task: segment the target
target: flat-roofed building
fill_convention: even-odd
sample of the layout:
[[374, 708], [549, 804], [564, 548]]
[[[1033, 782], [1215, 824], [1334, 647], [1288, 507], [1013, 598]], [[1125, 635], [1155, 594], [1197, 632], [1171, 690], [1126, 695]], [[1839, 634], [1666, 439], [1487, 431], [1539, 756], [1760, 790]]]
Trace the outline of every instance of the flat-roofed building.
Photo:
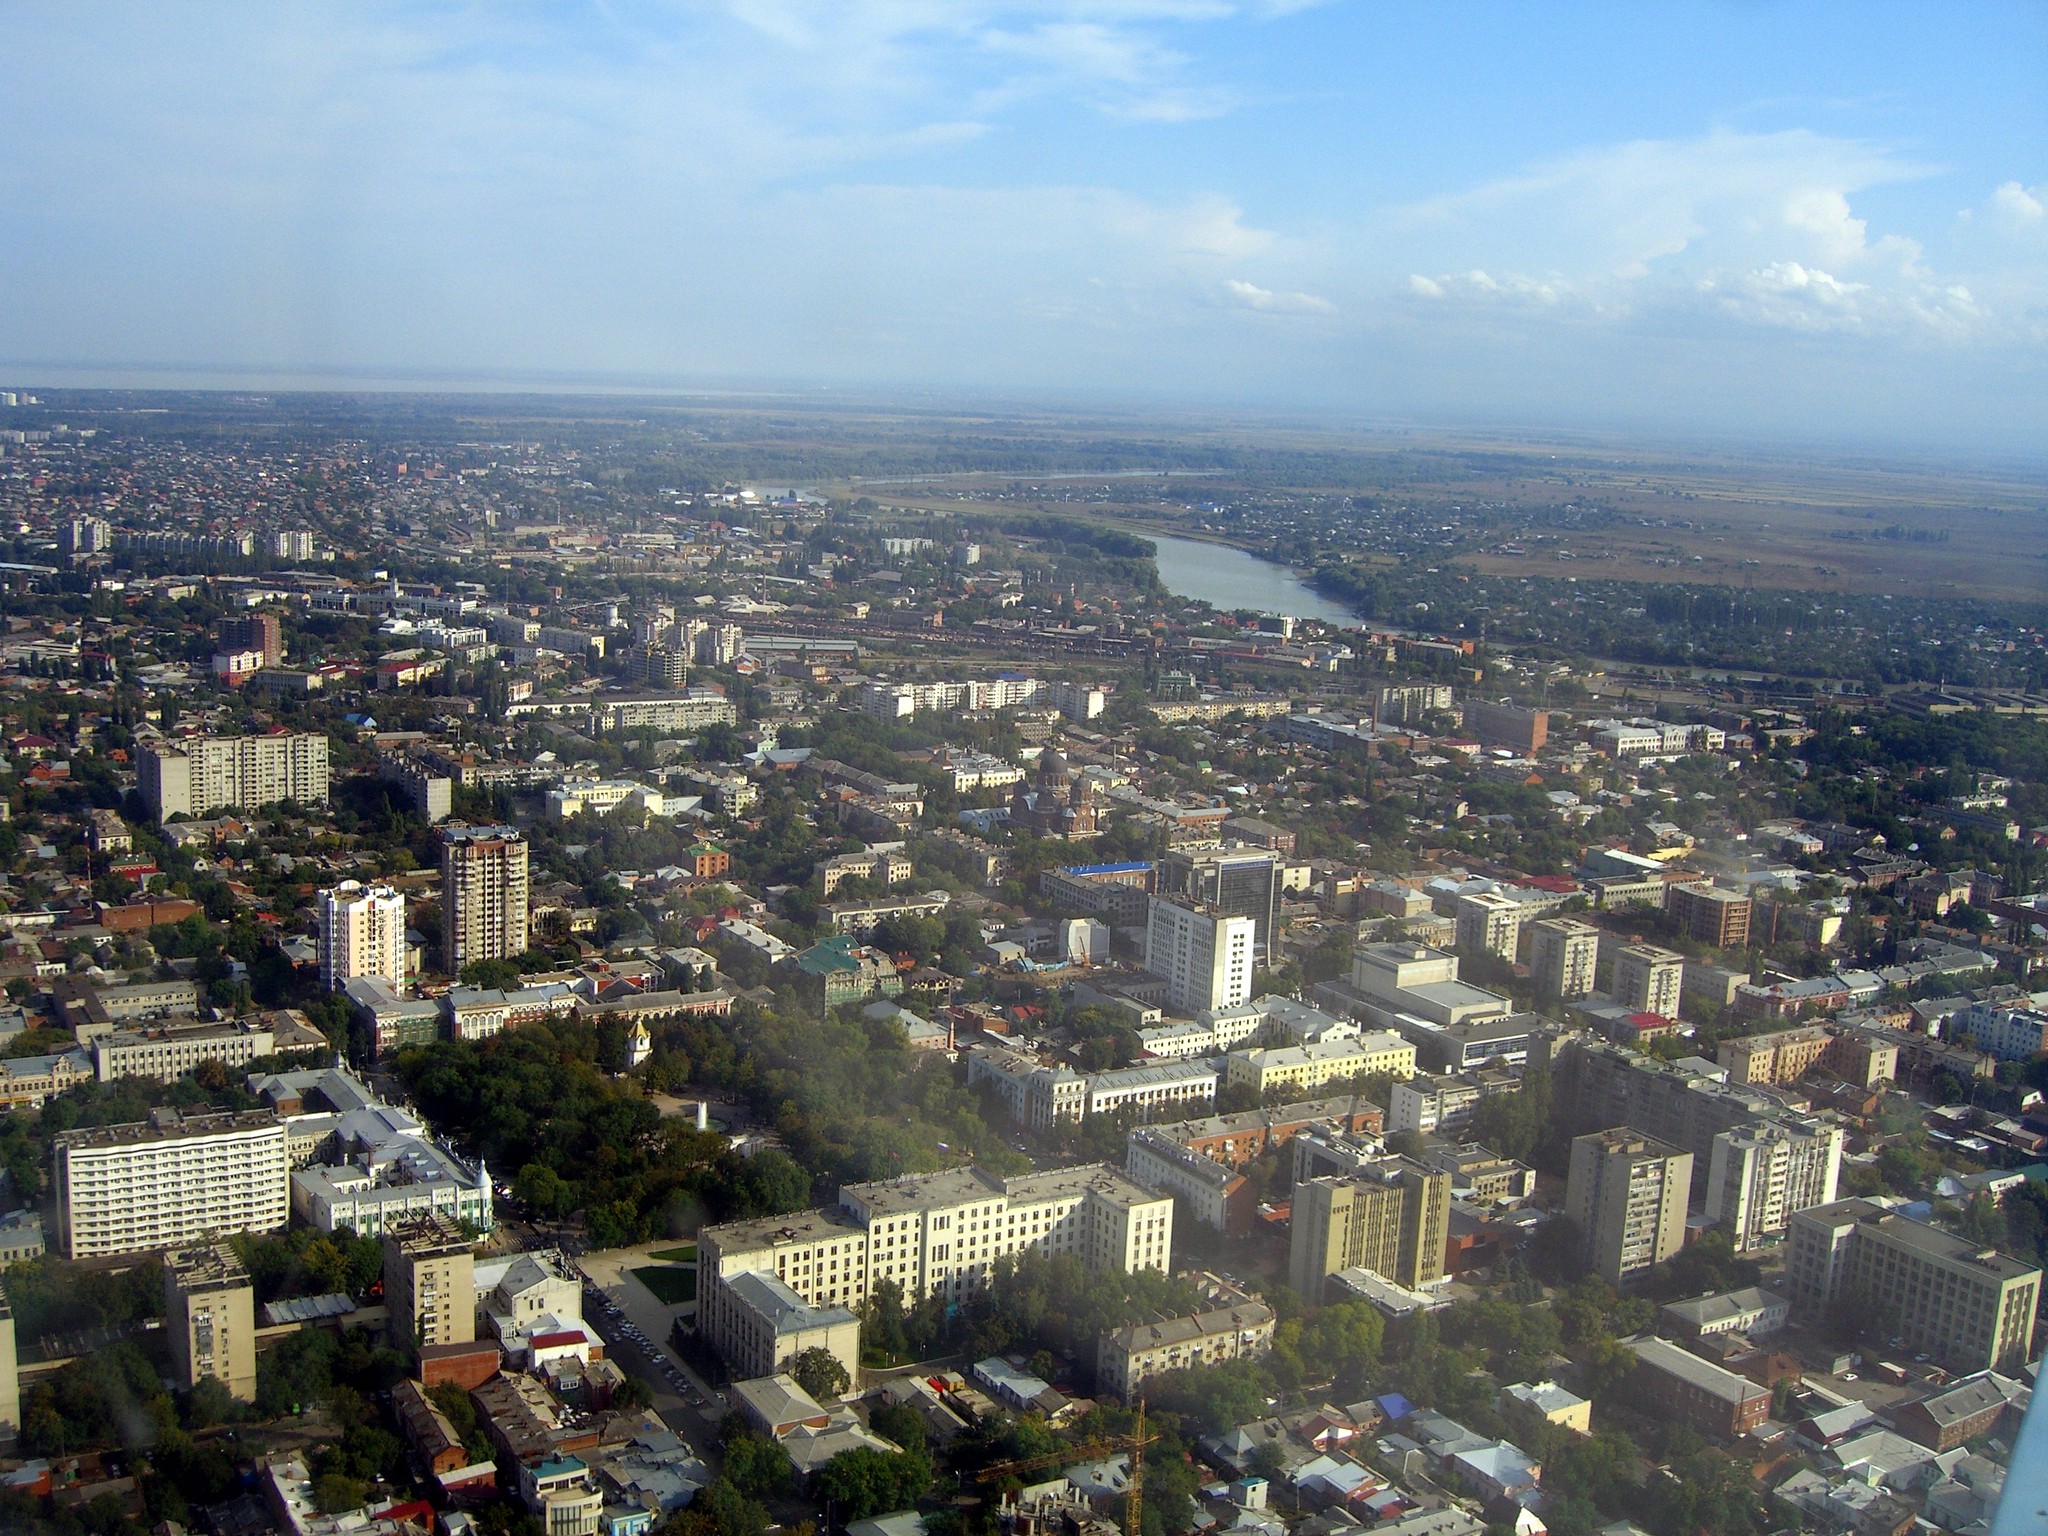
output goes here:
[[1782, 1235], [1796, 1211], [1833, 1202], [1837, 1192], [1843, 1140], [1841, 1126], [1802, 1117], [1721, 1132], [1713, 1138], [1705, 1213], [1708, 1221], [1725, 1229], [1737, 1252], [1749, 1252]]
[[1646, 1270], [1676, 1253], [1683, 1242], [1693, 1154], [1625, 1126], [1573, 1139], [1565, 1207], [1584, 1243], [1584, 1255], [1592, 1270], [1613, 1285], [1625, 1286]]
[[1167, 982], [1169, 1005], [1185, 1015], [1230, 1008], [1250, 999], [1256, 962], [1255, 925], [1253, 918], [1182, 900], [1155, 896], [1148, 901], [1144, 967]]
[[1521, 929], [1530, 909], [1502, 891], [1461, 892], [1456, 898], [1454, 914], [1458, 949], [1473, 954], [1485, 953], [1513, 962], [1519, 948]]
[[235, 1233], [276, 1231], [289, 1217], [289, 1146], [285, 1123], [270, 1110], [183, 1116], [173, 1109], [157, 1109], [148, 1121], [64, 1132], [54, 1140], [53, 1201], [60, 1245], [68, 1258], [88, 1258], [178, 1247]]
[[1532, 978], [1539, 998], [1573, 1001], [1589, 995], [1595, 990], [1600, 930], [1590, 923], [1571, 917], [1543, 918], [1529, 925]]
[[747, 1321], [730, 1285], [742, 1273], [772, 1274], [809, 1306], [858, 1308], [884, 1280], [893, 1282], [911, 1302], [934, 1295], [949, 1306], [960, 1304], [988, 1287], [999, 1259], [1027, 1253], [1073, 1255], [1095, 1270], [1169, 1269], [1174, 1199], [1141, 1186], [1120, 1170], [1092, 1164], [1004, 1178], [973, 1167], [882, 1182], [843, 1186], [834, 1207], [705, 1228], [699, 1235], [699, 1329], [723, 1356]]
[[2039, 1296], [2041, 1270], [1863, 1199], [1848, 1199], [1798, 1212], [1789, 1222], [1784, 1282], [1797, 1315], [1814, 1318], [1834, 1302], [1847, 1302], [1913, 1351], [1926, 1353], [1952, 1371], [2008, 1369], [2028, 1359]]
[[208, 1377], [217, 1380], [239, 1401], [254, 1402], [257, 1386], [253, 1282], [233, 1249], [225, 1244], [210, 1244], [166, 1253], [163, 1270], [165, 1327], [179, 1387], [189, 1390]]
[[1765, 1089], [1727, 1083], [1725, 1070], [1696, 1058], [1671, 1063], [1596, 1040], [1576, 1036], [1565, 1041], [1552, 1059], [1552, 1084], [1562, 1119], [1583, 1132], [1624, 1125], [1692, 1152], [1695, 1191], [1704, 1197], [1714, 1136], [1721, 1132], [1785, 1118], [1794, 1112], [1783, 1098]]
[[1463, 729], [1479, 740], [1483, 748], [1505, 747], [1523, 756], [1532, 755], [1544, 747], [1548, 738], [1549, 716], [1547, 711], [1524, 709], [1505, 702], [1494, 703], [1472, 700], [1463, 705]]
[[473, 1244], [457, 1224], [443, 1215], [413, 1217], [386, 1230], [383, 1239], [383, 1275], [390, 1336], [400, 1349], [474, 1342], [476, 1301]]
[[1350, 985], [1367, 1000], [1441, 1024], [1459, 1023], [1478, 1018], [1504, 1015], [1511, 1010], [1507, 998], [1460, 980], [1458, 956], [1409, 941], [1365, 944], [1354, 951]]
[[351, 978], [368, 976], [382, 979], [395, 992], [403, 992], [407, 978], [406, 912], [404, 896], [388, 885], [367, 886], [352, 879], [320, 893], [318, 910], [320, 971], [323, 987], [339, 991]]
[[1225, 1082], [1246, 1085], [1263, 1095], [1276, 1089], [1312, 1090], [1330, 1082], [1368, 1075], [1412, 1076], [1415, 1069], [1415, 1046], [1388, 1030], [1345, 1040], [1328, 1040], [1312, 1044], [1231, 1051], [1226, 1058]]
[[1748, 895], [1708, 885], [1687, 884], [1670, 886], [1666, 894], [1666, 910], [1671, 913], [1679, 931], [1699, 942], [1719, 948], [1741, 947], [1748, 945], [1752, 913], [1752, 900]]
[[443, 828], [441, 847], [442, 901], [442, 962], [449, 974], [458, 975], [474, 961], [514, 957], [527, 950], [530, 894], [528, 845], [522, 834], [510, 826], [458, 826]]
[[1831, 1030], [1815, 1026], [1731, 1039], [1721, 1042], [1717, 1049], [1717, 1063], [1727, 1069], [1731, 1083], [1778, 1085], [1795, 1082], [1823, 1060], [1833, 1036]]
[[239, 1069], [275, 1053], [275, 1037], [271, 1031], [237, 1022], [213, 1023], [192, 1019], [166, 1022], [136, 1029], [110, 1031], [93, 1039], [91, 1046], [96, 1078], [103, 1083], [133, 1077], [169, 1083], [191, 1074], [202, 1062], [213, 1061], [228, 1069]]
[[1685, 962], [1683, 954], [1654, 945], [1639, 943], [1621, 946], [1616, 952], [1611, 995], [1616, 1003], [1633, 1011], [1654, 1013], [1669, 1019], [1680, 1017]]
[[308, 806], [327, 804], [330, 795], [328, 740], [325, 734], [278, 732], [269, 735], [183, 738], [142, 747], [138, 755], [138, 788], [159, 823], [178, 815], [195, 816], [220, 807], [255, 808], [287, 799]]
[[1451, 1176], [1404, 1157], [1391, 1156], [1347, 1174], [1310, 1180], [1294, 1188], [1291, 1220], [1290, 1279], [1297, 1292], [1312, 1305], [1321, 1303], [1327, 1278], [1343, 1269], [1365, 1268], [1411, 1290], [1436, 1284], [1445, 1277]]
[[1261, 1301], [1247, 1301], [1237, 1305], [1105, 1331], [1098, 1349], [1096, 1388], [1128, 1400], [1145, 1379], [1175, 1371], [1209, 1366], [1237, 1359], [1258, 1357], [1270, 1350], [1275, 1324], [1274, 1310]]

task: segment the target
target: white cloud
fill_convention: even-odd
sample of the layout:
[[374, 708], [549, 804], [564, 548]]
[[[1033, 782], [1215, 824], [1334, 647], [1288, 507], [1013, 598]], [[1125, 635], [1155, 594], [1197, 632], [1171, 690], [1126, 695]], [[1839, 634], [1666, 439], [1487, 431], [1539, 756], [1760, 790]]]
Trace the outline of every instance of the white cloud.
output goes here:
[[[1590, 150], [1393, 211], [1377, 237], [1406, 271], [1432, 274], [1406, 283], [1409, 295], [1479, 306], [1542, 309], [1626, 327], [1655, 314], [1671, 319], [1691, 309], [1727, 322], [1769, 327], [1963, 338], [2025, 335], [2024, 323], [1999, 319], [2014, 308], [1957, 299], [1958, 274], [1931, 271], [1921, 242], [1901, 231], [1876, 231], [1856, 200], [1870, 188], [1928, 175], [1927, 168], [1884, 147], [1805, 132], [1742, 134], [1719, 131], [1691, 139], [1637, 141]], [[2015, 184], [1993, 200], [2019, 219], [2033, 196]]]
[[2002, 184], [1993, 193], [1991, 201], [1994, 210], [2009, 219], [2029, 224], [2041, 221], [2048, 212], [2040, 195], [2029, 190], [2015, 179]]
[[1228, 293], [1243, 305], [1258, 310], [1285, 312], [1333, 313], [1336, 307], [1326, 299], [1304, 292], [1276, 292], [1239, 279], [1228, 279], [1224, 285]]

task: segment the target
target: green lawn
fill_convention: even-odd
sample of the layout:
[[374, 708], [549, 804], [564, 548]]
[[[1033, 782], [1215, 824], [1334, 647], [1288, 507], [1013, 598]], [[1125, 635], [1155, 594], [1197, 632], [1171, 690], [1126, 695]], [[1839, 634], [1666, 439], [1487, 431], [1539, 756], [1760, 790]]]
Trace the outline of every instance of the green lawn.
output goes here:
[[638, 1268], [631, 1271], [634, 1277], [666, 1305], [677, 1305], [694, 1301], [696, 1296], [696, 1270], [672, 1265], [661, 1265]]
[[675, 1248], [652, 1251], [648, 1257], [665, 1263], [680, 1264], [694, 1264], [697, 1258], [697, 1249], [695, 1244], [690, 1244]]

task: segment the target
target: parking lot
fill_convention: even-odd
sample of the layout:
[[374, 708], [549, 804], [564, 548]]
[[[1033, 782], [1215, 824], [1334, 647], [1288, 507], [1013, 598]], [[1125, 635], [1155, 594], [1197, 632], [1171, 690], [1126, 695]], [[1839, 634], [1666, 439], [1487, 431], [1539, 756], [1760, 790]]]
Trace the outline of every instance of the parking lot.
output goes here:
[[701, 1447], [712, 1443], [712, 1435], [726, 1410], [725, 1400], [684, 1363], [666, 1341], [675, 1316], [692, 1312], [694, 1305], [672, 1306], [659, 1299], [630, 1274], [632, 1269], [654, 1263], [651, 1252], [672, 1247], [674, 1243], [657, 1243], [634, 1248], [604, 1250], [579, 1256], [576, 1262], [585, 1276], [585, 1316], [606, 1340], [608, 1349], [624, 1371], [644, 1381], [655, 1395], [655, 1407], [668, 1424]]

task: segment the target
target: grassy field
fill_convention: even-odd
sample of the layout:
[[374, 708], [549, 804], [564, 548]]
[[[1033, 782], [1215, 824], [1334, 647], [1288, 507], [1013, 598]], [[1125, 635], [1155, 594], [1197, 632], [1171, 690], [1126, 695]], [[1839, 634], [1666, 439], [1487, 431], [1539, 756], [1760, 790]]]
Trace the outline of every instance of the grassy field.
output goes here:
[[694, 1264], [697, 1259], [697, 1249], [695, 1243], [678, 1247], [653, 1251], [648, 1255], [651, 1259], [668, 1264]]
[[669, 1265], [640, 1267], [631, 1271], [634, 1277], [666, 1305], [679, 1305], [696, 1300], [696, 1272], [692, 1269]]
[[[1227, 467], [1186, 485], [1185, 496], [1226, 500], [1245, 494], [1362, 493], [1383, 498], [1403, 516], [1442, 514], [1447, 523], [1462, 522], [1471, 507], [1488, 507], [1490, 532], [1482, 547], [1458, 552], [1452, 563], [1475, 572], [1935, 597], [1945, 595], [2036, 600], [2048, 585], [2048, 491], [2037, 468], [1980, 465], [1639, 448], [1588, 443], [1418, 437], [1389, 454], [1365, 447], [1286, 462], [1284, 440], [1266, 478], [1251, 482]], [[892, 504], [944, 513], [1039, 512], [1183, 531], [1175, 525], [1188, 515], [1142, 492], [1125, 497], [1115, 480], [1097, 481], [1095, 499], [992, 502], [991, 495], [1024, 476], [961, 474], [871, 488]], [[1162, 434], [1161, 460], [1201, 438]], [[1559, 510], [1590, 506], [1606, 513], [1581, 527]]]

